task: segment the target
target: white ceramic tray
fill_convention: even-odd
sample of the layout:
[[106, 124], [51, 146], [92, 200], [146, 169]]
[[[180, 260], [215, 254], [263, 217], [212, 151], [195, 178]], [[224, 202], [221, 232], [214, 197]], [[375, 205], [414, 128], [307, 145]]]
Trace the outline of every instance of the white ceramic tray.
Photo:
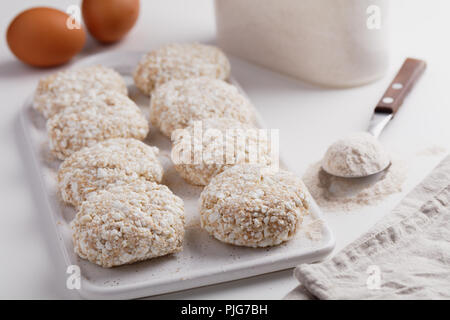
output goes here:
[[[156, 128], [150, 128], [150, 135], [146, 143], [159, 147], [161, 151], [160, 159], [163, 163], [165, 171], [163, 183], [169, 186], [172, 191], [184, 200], [186, 213], [186, 231], [183, 251], [177, 254], [110, 269], [105, 269], [81, 259], [74, 253], [69, 224], [76, 212], [72, 207], [64, 205], [59, 198], [56, 186], [56, 174], [60, 162], [51, 156], [47, 147], [48, 143], [45, 128], [45, 119], [33, 109], [30, 97], [26, 102], [20, 115], [35, 176], [40, 181], [39, 197], [45, 199], [46, 208], [58, 232], [54, 240], [60, 242], [66, 265], [79, 265], [81, 272], [81, 288], [78, 293], [87, 298], [134, 298], [171, 292], [238, 279], [289, 268], [301, 263], [314, 262], [323, 258], [334, 248], [334, 238], [326, 223], [321, 219], [321, 213], [314, 200], [310, 199], [312, 214], [304, 219], [303, 226], [294, 239], [277, 247], [256, 249], [232, 246], [219, 242], [200, 229], [198, 215], [198, 199], [202, 188], [187, 184], [176, 173], [170, 161], [170, 140], [161, 135]], [[131, 72], [143, 53], [122, 53], [104, 53], [80, 61], [76, 66], [100, 64], [114, 68], [124, 76], [129, 86], [129, 96], [147, 112], [150, 98], [143, 96], [132, 83]], [[311, 226], [315, 226], [316, 237], [310, 237]], [[258, 126], [264, 127], [259, 116], [256, 111]], [[279, 165], [283, 167], [282, 158]]]

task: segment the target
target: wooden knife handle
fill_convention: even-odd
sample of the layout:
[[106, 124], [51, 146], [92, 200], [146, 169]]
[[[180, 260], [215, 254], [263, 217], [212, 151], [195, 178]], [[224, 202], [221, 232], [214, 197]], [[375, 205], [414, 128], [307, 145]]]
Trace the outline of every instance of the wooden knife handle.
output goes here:
[[404, 99], [417, 81], [423, 73], [426, 68], [426, 61], [411, 58], [407, 58], [394, 79], [375, 108], [375, 112], [382, 113], [395, 114], [402, 104]]

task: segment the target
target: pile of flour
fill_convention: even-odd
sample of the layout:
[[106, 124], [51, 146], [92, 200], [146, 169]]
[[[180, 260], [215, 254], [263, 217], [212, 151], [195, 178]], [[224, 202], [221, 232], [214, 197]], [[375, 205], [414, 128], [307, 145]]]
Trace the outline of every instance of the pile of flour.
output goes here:
[[406, 178], [406, 167], [404, 163], [395, 159], [391, 159], [392, 164], [388, 169], [377, 174], [364, 178], [342, 178], [330, 175], [324, 171], [321, 167], [322, 162], [318, 162], [310, 166], [303, 177], [303, 180], [316, 202], [323, 210], [330, 211], [350, 211], [364, 206], [376, 204], [391, 194], [401, 192], [403, 184]]
[[329, 147], [322, 161], [322, 165], [326, 172], [337, 176], [350, 177], [357, 177], [370, 175], [378, 172], [386, 168], [390, 162], [390, 157], [378, 140], [370, 134], [365, 132], [360, 132], [343, 139], [338, 140]]

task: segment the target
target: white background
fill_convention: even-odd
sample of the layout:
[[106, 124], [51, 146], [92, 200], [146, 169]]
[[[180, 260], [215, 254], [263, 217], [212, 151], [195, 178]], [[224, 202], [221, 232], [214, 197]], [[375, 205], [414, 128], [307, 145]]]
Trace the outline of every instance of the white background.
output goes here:
[[[449, 21], [450, 2], [445, 0], [392, 0], [392, 55], [390, 72], [378, 82], [355, 89], [335, 90], [317, 88], [255, 66], [232, 57], [232, 72], [261, 113], [269, 128], [280, 128], [281, 151], [293, 171], [301, 175], [309, 164], [320, 159], [327, 146], [337, 138], [349, 132], [365, 130], [373, 108], [406, 56], [411, 56], [428, 60], [428, 69], [395, 118], [380, 138], [389, 150], [407, 161], [410, 165], [409, 176], [402, 193], [393, 196], [379, 206], [348, 213], [327, 213], [326, 217], [336, 235], [338, 250], [359, 236], [385, 214], [445, 156], [444, 152], [428, 156], [423, 150], [435, 146], [450, 150], [450, 78]], [[42, 5], [54, 6], [63, 10], [79, 1], [0, 1], [0, 20], [2, 36], [0, 47], [0, 222], [0, 298], [79, 298], [76, 293], [65, 288], [66, 274], [51, 225], [46, 212], [40, 212], [36, 207], [33, 190], [22, 156], [17, 120], [22, 103], [33, 91], [39, 78], [58, 69], [34, 69], [22, 64], [10, 53], [5, 40], [7, 26], [14, 16], [25, 8]], [[112, 50], [146, 50], [168, 42], [184, 41], [215, 42], [215, 28], [213, 0], [169, 0], [165, 1], [141, 1], [141, 13], [138, 23], [125, 40], [115, 45], [104, 47], [89, 39], [85, 48], [73, 61], [92, 54]], [[280, 299], [297, 285], [291, 269], [243, 280], [161, 296], [163, 298]]]

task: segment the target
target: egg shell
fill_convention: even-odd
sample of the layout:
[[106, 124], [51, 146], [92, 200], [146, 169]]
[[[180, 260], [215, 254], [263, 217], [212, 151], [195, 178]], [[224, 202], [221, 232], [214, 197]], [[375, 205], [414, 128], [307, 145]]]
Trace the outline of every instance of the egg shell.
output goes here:
[[139, 0], [83, 0], [82, 5], [82, 13], [84, 22], [88, 30], [94, 38], [103, 43], [112, 43], [120, 40], [127, 34], [134, 25], [138, 18], [140, 5]]
[[36, 7], [24, 11], [14, 18], [10, 24], [7, 31], [7, 42], [10, 49], [17, 58], [26, 63], [38, 67], [45, 67], [56, 66], [67, 62], [83, 48], [86, 38], [86, 34], [82, 27], [70, 29], [67, 24], [68, 19], [73, 19], [66, 13], [56, 9], [45, 7]]

